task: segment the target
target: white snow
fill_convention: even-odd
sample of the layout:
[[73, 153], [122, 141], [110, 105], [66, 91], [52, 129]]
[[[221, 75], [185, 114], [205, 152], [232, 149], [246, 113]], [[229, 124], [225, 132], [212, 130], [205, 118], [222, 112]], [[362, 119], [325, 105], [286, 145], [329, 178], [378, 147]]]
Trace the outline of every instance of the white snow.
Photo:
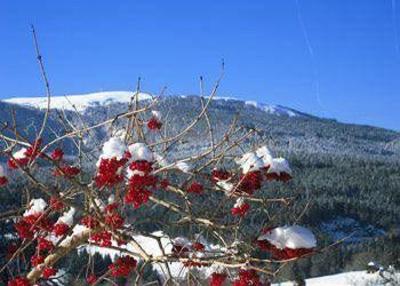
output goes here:
[[293, 226], [288, 226], [278, 227], [273, 229], [265, 234], [258, 237], [258, 240], [266, 240], [273, 245], [279, 249], [283, 249], [287, 248], [294, 249], [303, 248], [307, 248], [307, 249], [316, 247], [316, 239], [313, 233], [309, 229], [299, 226], [295, 225]]
[[157, 153], [155, 153], [153, 154], [154, 158], [157, 162], [160, 167], [165, 167], [170, 165], [170, 163], [166, 157], [161, 155]]
[[29, 204], [29, 209], [28, 209], [24, 212], [23, 216], [35, 215], [43, 213], [47, 206], [47, 203], [41, 198], [37, 199], [32, 199]]
[[[348, 272], [337, 274], [319, 277], [306, 279], [306, 285], [309, 286], [369, 286], [398, 285], [400, 277], [398, 273], [390, 276], [395, 280], [394, 284], [384, 284], [384, 279], [380, 276], [378, 272], [374, 273], [368, 273], [365, 271], [351, 271], [353, 272]], [[292, 282], [285, 282], [281, 283], [271, 284], [274, 286], [292, 286], [296, 285]], [[387, 273], [383, 273], [386, 278]]]
[[236, 159], [236, 163], [241, 166], [242, 172], [245, 174], [249, 172], [254, 171], [261, 169], [264, 165], [263, 160], [254, 152], [248, 152], [243, 155], [240, 159]]
[[122, 159], [127, 149], [126, 145], [120, 137], [111, 137], [109, 140], [104, 143], [102, 150], [102, 155], [99, 157], [106, 159], [116, 158], [117, 160]]
[[27, 150], [26, 148], [22, 148], [17, 151], [13, 153], [12, 157], [15, 159], [22, 159], [26, 157], [25, 153]]
[[4, 167], [2, 167], [4, 166], [0, 164], [0, 177], [5, 177], [6, 176], [6, 172]]
[[[138, 235], [132, 235], [133, 239], [141, 246], [146, 253], [154, 257], [163, 255], [162, 251], [156, 239], [148, 236]], [[174, 244], [183, 246], [192, 244], [186, 237], [179, 237], [172, 239], [170, 238], [161, 231], [157, 231], [150, 234], [153, 236], [160, 238], [161, 245], [166, 255], [171, 254]], [[91, 254], [98, 253], [103, 257], [110, 257], [113, 261], [122, 254], [120, 251], [113, 249], [91, 245], [87, 245], [80, 248], [79, 252], [85, 251]], [[168, 266], [173, 277], [183, 279], [189, 270], [180, 262], [169, 262]], [[227, 250], [217, 245], [210, 244], [201, 236], [196, 239], [204, 245], [207, 252], [220, 253]], [[165, 279], [168, 277], [166, 265], [163, 263], [155, 263], [151, 265], [156, 272], [157, 272], [161, 279], [167, 280]], [[209, 267], [204, 267], [196, 268], [204, 278], [208, 277], [213, 272], [220, 268], [216, 265], [212, 265]], [[135, 246], [129, 243], [125, 246], [119, 246], [122, 248], [134, 253], [136, 253]], [[202, 255], [206, 255], [206, 253], [195, 252], [199, 257]], [[116, 246], [117, 245], [113, 240], [112, 244]]]
[[267, 146], [262, 146], [256, 150], [256, 154], [263, 162], [264, 166], [270, 166], [273, 159], [273, 158], [270, 151]]
[[74, 207], [71, 207], [69, 211], [62, 213], [64, 214], [60, 217], [58, 219], [56, 223], [63, 223], [69, 226], [72, 226], [73, 224], [73, 218], [76, 211]]
[[236, 208], [238, 208], [244, 205], [245, 203], [245, 202], [244, 198], [241, 197], [237, 199], [233, 207]]
[[272, 105], [262, 104], [255, 101], [245, 101], [245, 104], [248, 105], [253, 106], [256, 108], [263, 110], [264, 112], [276, 115], [285, 115], [290, 117], [299, 116], [295, 112], [287, 108], [280, 106], [276, 105]]
[[217, 184], [216, 185], [222, 189], [227, 195], [230, 195], [230, 192], [233, 190], [234, 186], [233, 184], [227, 181], [219, 181], [215, 183]]
[[275, 173], [279, 175], [282, 173], [292, 174], [291, 173], [291, 169], [290, 169], [288, 161], [286, 159], [279, 157], [281, 158], [273, 158], [271, 162], [270, 168], [268, 169], [267, 173]]
[[[70, 110], [74, 111], [74, 105], [77, 111], [84, 111], [88, 107], [96, 105], [105, 105], [116, 102], [122, 102], [120, 103], [130, 102], [132, 97], [136, 94], [135, 92], [123, 91], [110, 91], [106, 92], [100, 92], [83, 94], [75, 95], [55, 96], [51, 97], [51, 108], [60, 109]], [[3, 99], [4, 102], [22, 105], [42, 109], [47, 109], [47, 97], [14, 97], [16, 98]], [[139, 93], [139, 100], [144, 100], [152, 98], [150, 94], [146, 93]]]
[[153, 110], [152, 112], [152, 116], [159, 120], [161, 120], [161, 113], [159, 111]]
[[185, 173], [189, 173], [191, 169], [191, 167], [188, 163], [181, 161], [179, 161], [174, 164], [174, 167], [180, 170]]
[[264, 167], [269, 167], [268, 173], [274, 173], [279, 174], [283, 173], [291, 174], [291, 170], [288, 161], [285, 159], [280, 157], [278, 158], [273, 158], [270, 151], [267, 146], [263, 146], [259, 148], [254, 152], [250, 152], [246, 153], [240, 158], [234, 161], [241, 167], [243, 173], [245, 174], [249, 172], [258, 170]]
[[112, 136], [109, 140], [104, 143], [102, 148], [102, 152], [96, 164], [97, 167], [99, 167], [102, 159], [110, 159], [115, 158], [119, 160], [123, 158], [125, 153], [128, 149], [126, 145], [123, 141], [121, 137], [117, 136], [113, 137]]
[[73, 238], [77, 239], [78, 238], [84, 235], [89, 232], [90, 232], [90, 229], [83, 225], [79, 224], [78, 224], [74, 226], [74, 227], [71, 235], [67, 236], [60, 244], [60, 246], [67, 247], [69, 246]]
[[132, 155], [131, 160], [132, 161], [144, 160], [149, 162], [153, 162], [154, 160], [153, 152], [149, 149], [147, 145], [143, 143], [135, 143], [130, 145], [129, 145], [128, 149], [131, 155]]

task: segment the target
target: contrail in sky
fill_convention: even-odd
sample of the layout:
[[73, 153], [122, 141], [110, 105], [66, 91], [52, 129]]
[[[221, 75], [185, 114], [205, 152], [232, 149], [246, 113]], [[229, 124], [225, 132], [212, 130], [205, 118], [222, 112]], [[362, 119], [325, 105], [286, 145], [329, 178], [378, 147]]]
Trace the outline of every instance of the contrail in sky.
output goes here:
[[322, 112], [326, 111], [324, 107], [323, 106], [320, 95], [320, 89], [319, 72], [317, 67], [313, 48], [305, 25], [302, 16], [300, 8], [299, 0], [295, 0], [298, 21], [301, 28], [306, 45], [311, 59], [314, 80], [313, 78], [313, 84], [315, 89], [317, 102], [320, 107], [322, 110]]
[[395, 47], [397, 55], [400, 56], [400, 51], [398, 35], [397, 23], [396, 8], [396, 0], [392, 0], [391, 2], [392, 14], [392, 21], [394, 32]]

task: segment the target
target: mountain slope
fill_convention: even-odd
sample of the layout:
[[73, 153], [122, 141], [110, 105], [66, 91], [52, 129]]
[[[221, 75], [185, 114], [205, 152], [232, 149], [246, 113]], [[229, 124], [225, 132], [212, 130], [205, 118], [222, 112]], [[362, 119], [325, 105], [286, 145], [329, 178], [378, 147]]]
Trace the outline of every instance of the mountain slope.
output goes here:
[[[53, 96], [51, 99], [51, 108], [58, 109], [83, 112], [89, 107], [98, 106], [105, 106], [114, 103], [129, 103], [136, 93], [128, 91], [108, 91], [106, 92], [99, 92], [75, 95]], [[17, 97], [13, 98], [5, 99], [1, 101], [13, 104], [41, 109], [46, 109], [48, 104], [46, 97]], [[253, 106], [271, 114], [292, 116], [296, 116], [300, 115], [300, 112], [289, 108], [277, 105], [271, 105], [260, 103], [253, 101], [245, 101], [245, 104]], [[151, 99], [151, 95], [147, 93], [139, 93], [139, 100], [146, 100]], [[215, 97], [214, 100], [233, 101], [241, 101], [237, 99], [229, 97]], [[182, 98], [186, 98], [186, 96], [181, 96]]]

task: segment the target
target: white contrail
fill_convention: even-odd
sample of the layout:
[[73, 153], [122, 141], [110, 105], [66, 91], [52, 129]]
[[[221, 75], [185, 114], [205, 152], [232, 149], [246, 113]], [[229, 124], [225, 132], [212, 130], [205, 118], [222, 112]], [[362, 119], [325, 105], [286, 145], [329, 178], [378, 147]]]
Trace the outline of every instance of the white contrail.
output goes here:
[[396, 8], [396, 0], [392, 0], [391, 2], [392, 14], [392, 22], [394, 35], [395, 47], [397, 55], [400, 56], [400, 51], [398, 35], [397, 23]]
[[302, 16], [300, 9], [300, 5], [298, 0], [295, 0], [298, 21], [303, 34], [304, 39], [309, 53], [311, 61], [313, 73], [313, 85], [315, 89], [316, 96], [317, 102], [321, 109], [323, 114], [326, 110], [322, 103], [320, 95], [320, 89], [319, 72], [318, 68], [316, 64], [316, 61], [313, 48], [305, 25]]

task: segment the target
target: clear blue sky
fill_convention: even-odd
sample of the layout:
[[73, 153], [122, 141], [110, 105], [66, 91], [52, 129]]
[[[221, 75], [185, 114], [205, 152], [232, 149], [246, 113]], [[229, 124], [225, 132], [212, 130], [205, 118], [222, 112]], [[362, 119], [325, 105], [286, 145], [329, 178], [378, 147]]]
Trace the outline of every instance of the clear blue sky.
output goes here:
[[34, 54], [29, 26], [33, 22], [38, 32], [41, 46], [54, 94], [69, 94], [108, 90], [133, 90], [137, 76], [143, 77], [143, 89], [155, 93], [166, 84], [169, 94], [198, 94], [198, 77], [204, 74], [209, 88], [218, 75], [221, 58], [225, 59], [227, 72], [220, 91], [220, 96], [232, 96], [249, 100], [285, 105], [303, 111], [348, 122], [367, 124], [400, 130], [400, 1], [393, 0], [274, 0], [236, 1], [232, 0], [174, 1], [129, 0], [121, 1], [79, 1], [73, 0], [25, 1], [3, 0], [0, 4], [0, 98], [19, 96], [36, 96], [44, 94]]

